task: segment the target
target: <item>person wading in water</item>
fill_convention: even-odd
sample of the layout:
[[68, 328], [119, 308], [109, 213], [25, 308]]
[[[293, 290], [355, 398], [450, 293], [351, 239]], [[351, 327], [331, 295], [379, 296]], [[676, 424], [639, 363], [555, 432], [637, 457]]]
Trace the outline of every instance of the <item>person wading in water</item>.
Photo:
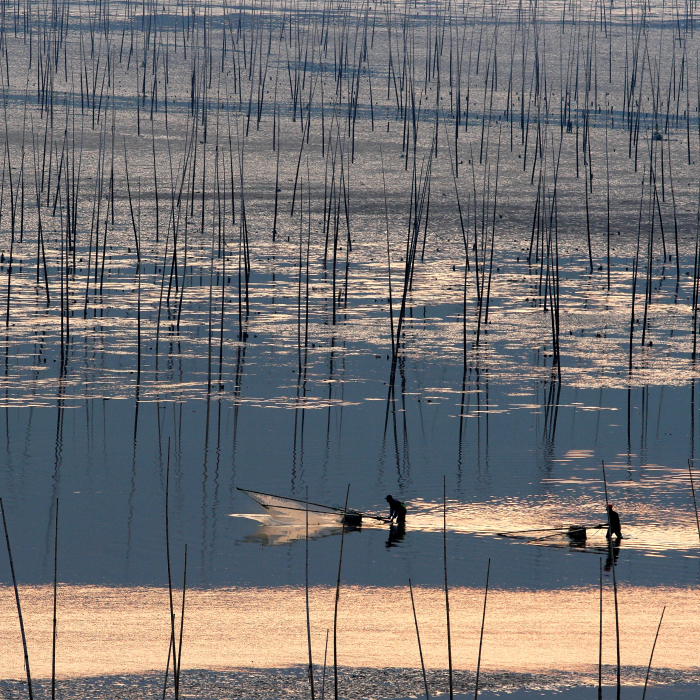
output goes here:
[[396, 499], [394, 499], [392, 495], [386, 495], [386, 501], [388, 502], [390, 510], [389, 514], [389, 518], [392, 524], [396, 524], [398, 526], [405, 526], [406, 511], [406, 507], [403, 503]]
[[613, 508], [612, 504], [608, 503], [606, 507], [608, 516], [608, 524], [600, 527], [607, 527], [606, 537], [609, 541], [613, 535], [619, 540], [623, 539], [621, 531], [621, 524], [619, 515]]

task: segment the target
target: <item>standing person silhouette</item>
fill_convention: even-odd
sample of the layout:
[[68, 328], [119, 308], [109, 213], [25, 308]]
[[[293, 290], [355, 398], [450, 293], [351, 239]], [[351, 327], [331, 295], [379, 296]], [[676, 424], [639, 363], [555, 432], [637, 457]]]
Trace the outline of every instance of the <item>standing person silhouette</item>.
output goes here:
[[613, 535], [620, 541], [622, 538], [620, 516], [613, 508], [612, 504], [608, 503], [606, 506], [608, 518], [606, 537], [609, 541]]
[[388, 502], [390, 510], [389, 514], [389, 518], [392, 524], [395, 524], [402, 527], [405, 526], [406, 510], [406, 506], [401, 501], [394, 499], [392, 495], [386, 495], [386, 501]]

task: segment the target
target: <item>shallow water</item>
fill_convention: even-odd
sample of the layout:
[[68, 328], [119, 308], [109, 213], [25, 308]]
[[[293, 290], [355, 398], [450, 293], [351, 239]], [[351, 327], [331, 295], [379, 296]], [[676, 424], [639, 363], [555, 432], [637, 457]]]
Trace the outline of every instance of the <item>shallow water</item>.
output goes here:
[[[341, 666], [349, 697], [404, 697], [408, 685], [421, 694], [406, 584], [417, 585], [431, 677], [444, 690], [443, 527], [458, 631], [461, 692], [471, 682], [487, 561], [494, 607], [486, 629], [484, 690], [557, 689], [595, 685], [598, 580], [605, 588], [606, 654], [611, 654], [613, 571], [621, 592], [624, 683], [640, 685], [660, 611], [668, 606], [655, 663], [654, 683], [697, 683], [695, 592], [700, 576], [700, 536], [687, 464], [696, 461], [698, 368], [693, 360], [697, 225], [698, 75], [692, 60], [697, 25], [662, 3], [647, 8], [560, 3], [525, 10], [519, 2], [493, 5], [300, 3], [287, 7], [124, 3], [67, 5], [59, 33], [50, 5], [18, 4], [2, 16], [7, 62], [2, 85], [6, 146], [2, 168], [0, 388], [0, 481], [36, 677], [48, 677], [55, 515], [59, 513], [59, 665], [63, 697], [137, 697], [158, 687], [167, 654], [166, 482], [173, 580], [179, 587], [187, 545], [188, 626], [182, 669], [194, 697], [268, 697], [305, 692], [303, 632], [306, 523], [275, 521], [236, 490], [236, 486], [342, 505], [381, 515], [389, 492], [409, 506], [405, 534], [371, 522], [343, 536]], [[314, 598], [314, 647], [318, 650], [329, 622], [342, 528], [320, 521], [310, 529], [308, 576]], [[23, 664], [5, 554], [0, 555], [0, 635], [14, 650], [0, 661], [0, 694], [20, 695]], [[410, 213], [430, 168], [430, 218], [419, 229], [397, 363], [390, 358], [405, 276]], [[573, 524], [590, 527], [585, 548], [543, 535], [500, 536]], [[631, 93], [638, 109], [626, 112], [634, 39], [644, 37], [648, 74]], [[610, 553], [602, 534], [606, 491], [622, 518], [624, 540]], [[454, 143], [455, 64], [459, 45], [469, 47], [461, 60], [464, 114]], [[558, 309], [561, 376], [553, 363], [553, 301]], [[636, 164], [630, 145], [630, 113], [639, 121], [640, 145]], [[52, 117], [39, 85], [44, 67], [52, 79]], [[417, 109], [395, 104], [410, 83], [417, 92]], [[441, 35], [440, 79], [429, 54]], [[479, 294], [489, 294], [488, 319], [479, 313]], [[605, 657], [607, 682], [615, 659]]]
[[[225, 669], [232, 664], [242, 668], [270, 669], [301, 666], [308, 662], [303, 587], [275, 586], [268, 588], [248, 587], [187, 590], [183, 649], [189, 668]], [[597, 585], [588, 587], [528, 591], [494, 587], [488, 593], [482, 667], [490, 672], [531, 673], [563, 672], [585, 676], [597, 674], [600, 594]], [[61, 586], [59, 601], [61, 613], [59, 659], [66, 675], [128, 675], [160, 670], [169, 626], [167, 588], [68, 586]], [[392, 587], [346, 585], [341, 592], [338, 623], [338, 663], [348, 667], [369, 668], [420, 666], [408, 586]], [[654, 656], [656, 669], [691, 673], [696, 668], [699, 637], [695, 622], [699, 606], [693, 587], [621, 586], [618, 591], [622, 657], [626, 666], [645, 668], [662, 609], [666, 609]], [[477, 657], [484, 590], [455, 586], [450, 592], [453, 661], [455, 669], [473, 671]], [[414, 596], [426, 668], [438, 670], [448, 667], [443, 590], [417, 585]], [[51, 677], [51, 586], [25, 588], [24, 605], [36, 677]], [[334, 587], [311, 587], [310, 592], [312, 647], [316, 663], [323, 664], [326, 631], [333, 627]], [[12, 589], [5, 586], [1, 592], [3, 604], [3, 648], [15, 651], [2, 657], [2, 676], [20, 678], [23, 669], [19, 632], [13, 628]], [[603, 664], [615, 666], [613, 594], [604, 590]], [[180, 605], [181, 591], [175, 591], [176, 606]]]

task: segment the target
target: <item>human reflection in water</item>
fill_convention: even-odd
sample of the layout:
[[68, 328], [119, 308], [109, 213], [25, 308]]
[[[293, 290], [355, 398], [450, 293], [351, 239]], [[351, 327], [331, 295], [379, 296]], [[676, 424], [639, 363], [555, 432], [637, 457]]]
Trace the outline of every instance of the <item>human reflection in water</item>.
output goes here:
[[389, 528], [389, 534], [386, 543], [387, 548], [398, 546], [400, 542], [404, 539], [406, 533], [405, 522], [398, 524], [391, 524]]
[[604, 568], [606, 572], [610, 571], [617, 563], [620, 551], [620, 539], [613, 540], [609, 540], [608, 552], [605, 563]]

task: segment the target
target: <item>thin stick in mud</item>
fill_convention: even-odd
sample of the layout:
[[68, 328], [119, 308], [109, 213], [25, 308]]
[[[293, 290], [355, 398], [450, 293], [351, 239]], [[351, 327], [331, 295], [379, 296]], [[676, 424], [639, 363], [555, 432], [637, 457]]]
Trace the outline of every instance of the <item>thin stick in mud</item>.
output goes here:
[[649, 662], [646, 673], [642, 696], [642, 700], [645, 700], [648, 684], [654, 653], [659, 634], [663, 620], [666, 608], [665, 605], [662, 610], [658, 625], [656, 631], [650, 654]]
[[27, 683], [27, 689], [29, 700], [33, 700], [33, 691], [29, 659], [28, 649], [21, 603], [12, 553], [10, 539], [2, 497], [0, 497], [0, 512], [2, 519], [8, 557], [15, 598], [24, 654], [24, 661]]
[[[333, 631], [333, 653], [334, 675], [334, 700], [338, 700], [338, 669], [337, 646], [337, 630], [338, 612], [340, 593], [340, 586], [342, 569], [344, 542], [346, 527], [346, 523], [345, 516], [343, 516], [340, 544], [336, 586], [334, 604]], [[345, 498], [344, 513], [347, 513], [347, 508], [349, 496], [350, 484], [348, 484]]]
[[421, 665], [422, 676], [426, 700], [430, 700], [430, 696], [424, 660], [419, 628], [415, 604], [413, 589], [410, 577], [408, 580], [410, 596], [417, 641]]
[[607, 479], [604, 461], [601, 462], [605, 494], [606, 512], [608, 523], [608, 556], [611, 562], [611, 569], [613, 584], [614, 605], [615, 615], [616, 647], [616, 698], [619, 700], [621, 693], [621, 663], [620, 640], [620, 627], [619, 614], [618, 593], [615, 558], [613, 550], [612, 535], [610, 526], [609, 505]]
[[487, 605], [489, 585], [491, 558], [488, 559], [485, 585], [484, 590], [484, 597], [481, 624], [476, 673], [475, 678], [474, 700], [478, 699], [479, 686], [481, 665], [483, 642]]
[[305, 600], [307, 641], [308, 655], [308, 676], [310, 688], [311, 700], [315, 700], [315, 696], [311, 634], [310, 606], [309, 591], [309, 529], [308, 488], [307, 486], [305, 500]]
[[688, 468], [691, 491], [694, 509], [697, 530], [699, 539], [700, 539], [700, 517], [698, 511], [698, 507], [696, 497], [692, 467], [691, 460], [688, 460]]
[[51, 683], [51, 699], [55, 700], [56, 694], [56, 662], [57, 640], [57, 602], [58, 580], [58, 540], [59, 508], [59, 499], [56, 497], [55, 510], [54, 537], [54, 564], [53, 568], [52, 627], [52, 652], [51, 656], [52, 660]]
[[445, 605], [447, 639], [448, 661], [448, 672], [449, 694], [450, 700], [454, 699], [453, 674], [452, 649], [451, 633], [450, 610], [448, 580], [447, 557], [447, 539], [446, 516], [447, 511], [446, 500], [446, 477], [443, 475], [443, 563], [444, 583]]

